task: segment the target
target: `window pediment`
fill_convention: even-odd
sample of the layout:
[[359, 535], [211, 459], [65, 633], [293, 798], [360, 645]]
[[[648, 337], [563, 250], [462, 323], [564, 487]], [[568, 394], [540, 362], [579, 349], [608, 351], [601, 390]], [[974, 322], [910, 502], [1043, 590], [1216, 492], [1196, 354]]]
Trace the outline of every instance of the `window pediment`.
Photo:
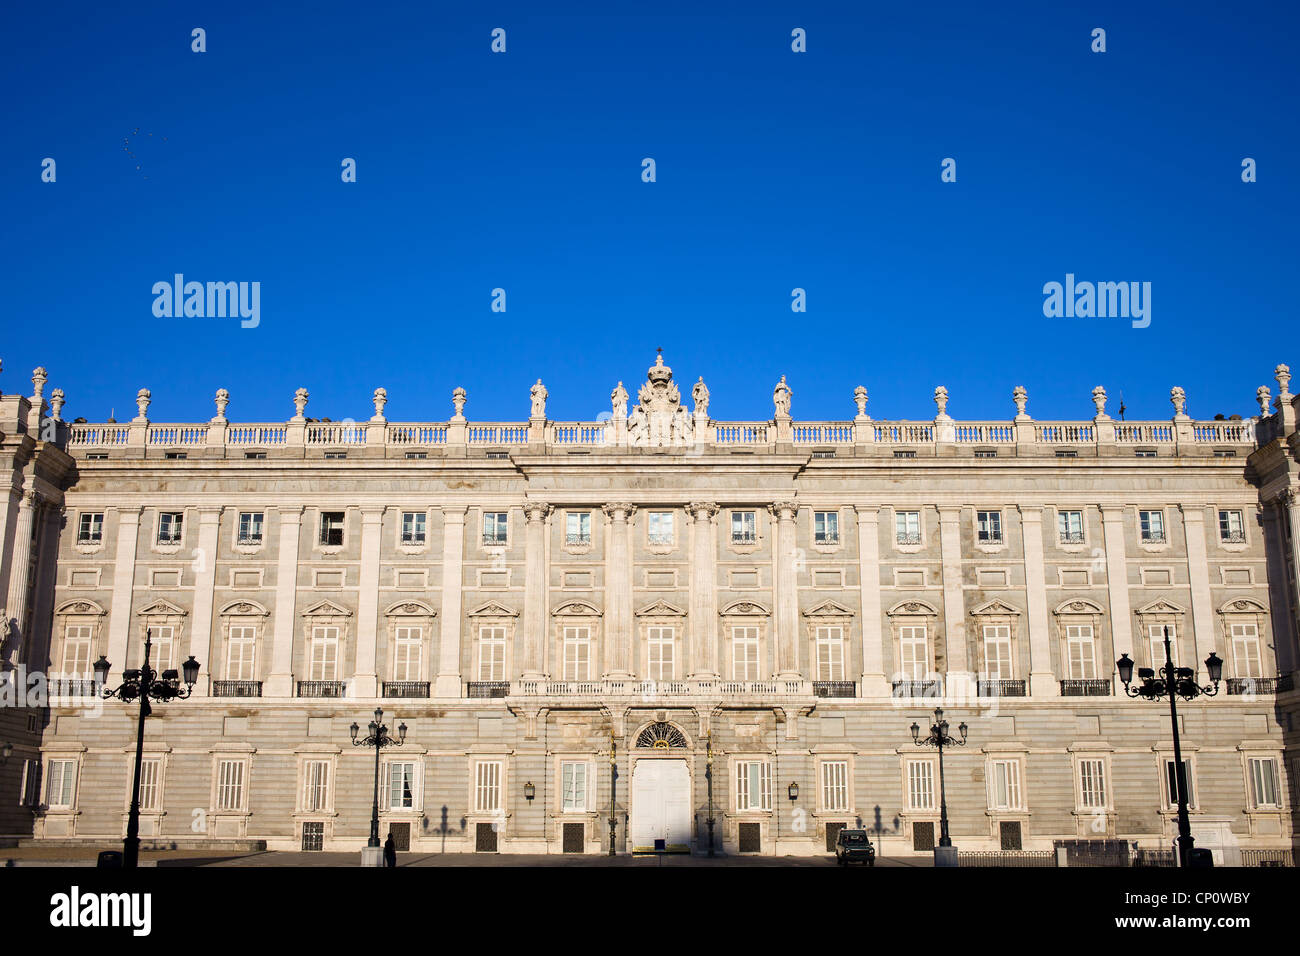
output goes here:
[[467, 613], [471, 617], [518, 617], [519, 612], [512, 609], [498, 602], [490, 601]]
[[663, 601], [658, 601], [643, 608], [637, 611], [636, 615], [642, 617], [684, 617], [687, 613], [682, 609]]
[[1157, 614], [1183, 614], [1185, 609], [1165, 600], [1158, 600], [1135, 610], [1138, 615]]
[[1100, 615], [1105, 612], [1099, 605], [1089, 600], [1078, 599], [1064, 602], [1057, 606], [1052, 613], [1056, 615], [1077, 614]]
[[1000, 600], [996, 599], [985, 603], [971, 610], [970, 615], [975, 616], [1019, 616], [1020, 610]]
[[392, 605], [385, 611], [385, 615], [391, 617], [414, 616], [434, 617], [438, 612], [422, 601], [401, 601]]
[[301, 613], [303, 617], [318, 617], [337, 616], [348, 617], [352, 615], [351, 611], [338, 605], [331, 601], [327, 600], [319, 602]]
[[1249, 614], [1265, 614], [1267, 609], [1257, 601], [1247, 598], [1235, 598], [1222, 605], [1218, 610], [1218, 614], [1232, 614], [1236, 613]]
[[164, 599], [157, 599], [136, 613], [140, 616], [187, 616], [188, 612], [182, 608]]
[[938, 616], [938, 610], [928, 603], [923, 601], [906, 601], [895, 605], [887, 611], [888, 616], [913, 615]]
[[603, 612], [592, 604], [580, 601], [571, 601], [557, 607], [552, 611], [552, 615], [558, 617], [597, 617], [602, 616]]
[[258, 602], [244, 600], [227, 603], [219, 612], [221, 616], [260, 616], [265, 617], [269, 615], [269, 611]]
[[738, 601], [729, 605], [720, 612], [722, 616], [736, 616], [763, 617], [770, 616], [770, 610], [766, 607], [753, 601]]
[[73, 601], [66, 602], [55, 611], [57, 615], [93, 615], [102, 616], [106, 614], [105, 610], [95, 601], [80, 599]]
[[854, 611], [837, 602], [829, 600], [801, 612], [806, 617], [853, 617]]

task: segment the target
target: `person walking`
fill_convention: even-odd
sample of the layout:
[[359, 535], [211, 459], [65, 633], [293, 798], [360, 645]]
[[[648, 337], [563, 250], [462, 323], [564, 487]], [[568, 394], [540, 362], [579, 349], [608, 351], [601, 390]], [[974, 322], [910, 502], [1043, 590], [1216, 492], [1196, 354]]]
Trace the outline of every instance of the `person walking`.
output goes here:
[[393, 834], [390, 832], [387, 836], [384, 846], [384, 865], [387, 867], [396, 867], [396, 849]]

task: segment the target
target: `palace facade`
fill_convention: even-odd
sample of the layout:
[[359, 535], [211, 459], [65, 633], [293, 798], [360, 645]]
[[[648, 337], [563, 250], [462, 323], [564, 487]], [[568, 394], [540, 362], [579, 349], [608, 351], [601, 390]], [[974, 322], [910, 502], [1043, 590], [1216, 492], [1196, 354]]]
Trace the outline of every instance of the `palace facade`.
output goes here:
[[1211, 650], [1225, 661], [1218, 693], [1179, 706], [1195, 837], [1225, 864], [1290, 850], [1294, 823], [1300, 437], [1285, 365], [1248, 419], [1193, 421], [1177, 387], [1167, 421], [1116, 422], [1097, 387], [1090, 419], [1037, 422], [1020, 387], [1007, 422], [956, 422], [939, 387], [931, 421], [875, 422], [859, 386], [854, 417], [838, 422], [794, 421], [790, 385], [777, 382], [769, 421], [715, 422], [702, 379], [686, 402], [660, 356], [633, 397], [618, 383], [607, 422], [552, 422], [544, 385], [533, 385], [527, 422], [468, 422], [460, 388], [447, 422], [392, 423], [380, 388], [369, 420], [339, 423], [310, 419], [303, 388], [286, 423], [234, 424], [223, 389], [208, 423], [156, 424], [145, 388], [129, 423], [65, 422], [63, 394], [36, 369], [32, 396], [0, 395], [0, 433], [11, 486], [0, 514], [0, 596], [6, 627], [0, 734], [14, 749], [0, 769], [0, 830], [18, 840], [107, 844], [123, 837], [130, 794], [137, 707], [97, 696], [92, 665], [105, 656], [112, 686], [141, 664], [147, 631], [155, 668], [201, 665], [191, 698], [156, 704], [146, 730], [140, 799], [144, 843], [355, 850], [368, 838], [376, 751], [352, 743], [377, 707], [405, 742], [380, 752], [380, 829], [416, 851], [542, 853], [707, 848], [710, 833], [722, 853], [823, 854], [841, 826], [866, 826], [886, 856], [927, 852], [937, 838], [941, 789], [935, 751], [913, 744], [912, 723], [928, 729], [935, 706], [968, 728], [968, 742], [943, 753], [952, 839], [962, 850], [1049, 849], [1059, 840], [1117, 838], [1168, 849], [1176, 831], [1169, 705], [1128, 698], [1115, 673], [1121, 653], [1145, 667], [1163, 664], [1163, 630], [1170, 628], [1177, 662], [1204, 683]]

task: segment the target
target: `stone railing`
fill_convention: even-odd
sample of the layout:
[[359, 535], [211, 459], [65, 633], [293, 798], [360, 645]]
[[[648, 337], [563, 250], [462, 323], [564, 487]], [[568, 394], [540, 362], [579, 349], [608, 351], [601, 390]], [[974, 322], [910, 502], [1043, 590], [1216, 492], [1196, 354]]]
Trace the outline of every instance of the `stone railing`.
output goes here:
[[[710, 447], [765, 450], [790, 449], [816, 453], [819, 446], [834, 454], [935, 457], [944, 446], [1003, 449], [1000, 455], [1049, 455], [1073, 448], [1082, 457], [1116, 454], [1131, 455], [1133, 447], [1150, 446], [1162, 454], [1181, 454], [1183, 449], [1222, 447], [1249, 453], [1256, 446], [1257, 419], [1226, 421], [1115, 422], [1107, 419], [1088, 422], [960, 422], [948, 419], [925, 422], [834, 421], [800, 422], [777, 420], [764, 422], [698, 422], [692, 435], [676, 442], [682, 447]], [[522, 448], [533, 454], [584, 448], [620, 450], [638, 445], [616, 421], [581, 422], [473, 423], [462, 420], [423, 423], [291, 421], [284, 423], [241, 424], [219, 421], [200, 424], [158, 424], [137, 419], [125, 424], [70, 424], [67, 428], [69, 450], [129, 449], [186, 451], [206, 457], [241, 457], [248, 452], [278, 449], [357, 449], [382, 457], [389, 448], [394, 458], [414, 449], [446, 449], [451, 454], [471, 448], [513, 452]]]
[[761, 681], [687, 680], [662, 681], [631, 679], [624, 680], [607, 679], [592, 681], [521, 680], [510, 684], [510, 696], [573, 697], [638, 697], [646, 699], [689, 697], [758, 697], [807, 696], [812, 693], [812, 683], [801, 679], [777, 679]]

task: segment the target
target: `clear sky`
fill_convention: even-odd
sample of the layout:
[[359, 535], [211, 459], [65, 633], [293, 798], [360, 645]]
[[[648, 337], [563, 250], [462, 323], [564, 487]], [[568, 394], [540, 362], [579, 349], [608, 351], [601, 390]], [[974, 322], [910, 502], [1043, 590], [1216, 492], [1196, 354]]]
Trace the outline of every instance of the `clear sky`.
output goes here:
[[[129, 419], [137, 387], [152, 389], [154, 421], [207, 420], [216, 388], [230, 389], [232, 421], [284, 421], [300, 384], [311, 390], [310, 416], [368, 418], [373, 388], [386, 386], [392, 420], [446, 420], [453, 387], [466, 387], [470, 420], [524, 420], [532, 381], [546, 380], [553, 420], [596, 419], [619, 378], [634, 392], [659, 345], [684, 387], [704, 375], [716, 419], [769, 419], [774, 380], [788, 376], [796, 419], [849, 419], [854, 386], [867, 385], [873, 418], [931, 419], [935, 385], [946, 385], [955, 419], [1010, 418], [1012, 387], [1025, 384], [1034, 418], [1091, 418], [1090, 389], [1102, 383], [1133, 420], [1170, 417], [1169, 387], [1184, 386], [1192, 416], [1255, 412], [1254, 393], [1281, 360], [1300, 368], [1296, 339], [1297, 5], [1190, 2], [844, 3], [693, 2], [513, 3], [53, 3], [8, 4], [0, 40], [5, 136], [0, 158], [0, 293], [3, 303], [0, 390], [30, 392], [29, 369], [40, 363], [69, 398], [64, 417]], [[260, 325], [245, 330], [237, 319], [155, 317], [152, 287], [179, 272], [191, 281], [260, 281]], [[1139, 329], [1123, 318], [1045, 318], [1043, 283], [1081, 280], [1151, 282], [1151, 326]], [[1258, 182], [1241, 182], [1242, 158], [1256, 159]], [[956, 159], [957, 182], [941, 183], [941, 160]], [[792, 289], [806, 289], [807, 313], [791, 312]], [[343, 158], [357, 160], [357, 182], [341, 182]], [[491, 53], [491, 30], [506, 30], [506, 53]], [[206, 53], [191, 52], [193, 27], [206, 30]], [[807, 53], [792, 52], [792, 29], [806, 30]], [[506, 313], [491, 311], [493, 288], [506, 290]], [[41, 182], [43, 158], [56, 160], [56, 182]], [[1106, 53], [1091, 52], [1095, 27], [1106, 29]], [[655, 159], [657, 182], [642, 182], [643, 158]]]

